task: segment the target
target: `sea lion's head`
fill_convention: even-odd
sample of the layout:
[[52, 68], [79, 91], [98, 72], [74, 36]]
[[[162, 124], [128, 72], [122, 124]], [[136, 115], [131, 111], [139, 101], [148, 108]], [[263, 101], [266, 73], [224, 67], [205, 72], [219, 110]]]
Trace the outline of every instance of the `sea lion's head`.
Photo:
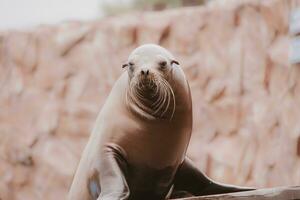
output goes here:
[[152, 44], [146, 44], [135, 49], [130, 55], [127, 61], [123, 66], [127, 71], [129, 79], [127, 94], [127, 101], [137, 113], [147, 118], [156, 119], [171, 119], [175, 111], [175, 97], [172, 85], [170, 82], [172, 79], [172, 70], [178, 63], [170, 52], [160, 46]]

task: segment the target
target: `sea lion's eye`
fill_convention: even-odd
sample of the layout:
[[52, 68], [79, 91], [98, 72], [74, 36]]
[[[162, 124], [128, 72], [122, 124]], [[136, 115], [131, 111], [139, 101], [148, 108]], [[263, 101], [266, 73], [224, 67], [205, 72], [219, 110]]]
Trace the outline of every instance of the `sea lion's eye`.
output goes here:
[[134, 70], [134, 63], [130, 62], [128, 63], [129, 67], [129, 70], [132, 71]]
[[167, 62], [165, 61], [161, 61], [160, 63], [159, 61], [159, 66], [163, 69], [167, 66]]
[[122, 67], [123, 68], [129, 67], [129, 70], [133, 71], [133, 69], [134, 63], [130, 62], [129, 63], [123, 64]]

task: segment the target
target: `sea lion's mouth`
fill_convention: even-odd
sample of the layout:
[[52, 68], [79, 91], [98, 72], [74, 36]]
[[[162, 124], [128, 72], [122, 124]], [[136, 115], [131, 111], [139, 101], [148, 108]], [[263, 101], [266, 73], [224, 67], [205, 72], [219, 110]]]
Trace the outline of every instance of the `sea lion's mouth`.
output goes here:
[[129, 105], [134, 108], [134, 110], [140, 114], [150, 116], [153, 118], [166, 119], [172, 119], [173, 115], [175, 111], [175, 98], [174, 93], [170, 85], [164, 78], [160, 77], [153, 77], [155, 78], [139, 79], [134, 79], [130, 81], [127, 97]]
[[147, 79], [143, 79], [139, 81], [138, 86], [139, 88], [137, 89], [153, 89], [151, 88], [156, 87], [156, 84], [154, 80]]
[[139, 81], [139, 82], [136, 87], [135, 89], [138, 90], [139, 93], [146, 98], [148, 97], [152, 97], [155, 96], [158, 91], [157, 89], [158, 89], [157, 83], [153, 80], [150, 80], [146, 79], [148, 80], [143, 80]]

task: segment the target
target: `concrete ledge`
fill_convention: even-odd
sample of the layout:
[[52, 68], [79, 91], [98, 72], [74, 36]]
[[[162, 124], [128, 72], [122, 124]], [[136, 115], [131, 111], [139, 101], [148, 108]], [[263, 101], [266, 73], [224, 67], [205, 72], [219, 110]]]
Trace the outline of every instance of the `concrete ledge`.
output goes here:
[[214, 195], [198, 197], [194, 197], [184, 198], [180, 200], [300, 200], [300, 186], [293, 186], [291, 187], [281, 187], [275, 188], [259, 189], [254, 191], [242, 192], [226, 194], [218, 195]]

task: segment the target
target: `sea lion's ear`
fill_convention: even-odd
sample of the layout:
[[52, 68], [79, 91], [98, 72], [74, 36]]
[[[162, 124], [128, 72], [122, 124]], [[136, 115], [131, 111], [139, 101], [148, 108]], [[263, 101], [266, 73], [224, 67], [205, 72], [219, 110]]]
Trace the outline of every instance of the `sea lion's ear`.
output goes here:
[[175, 60], [172, 60], [171, 63], [171, 65], [175, 64], [179, 65], [179, 62]]
[[122, 68], [126, 68], [128, 66], [127, 62], [126, 64], [124, 64], [123, 63]]

